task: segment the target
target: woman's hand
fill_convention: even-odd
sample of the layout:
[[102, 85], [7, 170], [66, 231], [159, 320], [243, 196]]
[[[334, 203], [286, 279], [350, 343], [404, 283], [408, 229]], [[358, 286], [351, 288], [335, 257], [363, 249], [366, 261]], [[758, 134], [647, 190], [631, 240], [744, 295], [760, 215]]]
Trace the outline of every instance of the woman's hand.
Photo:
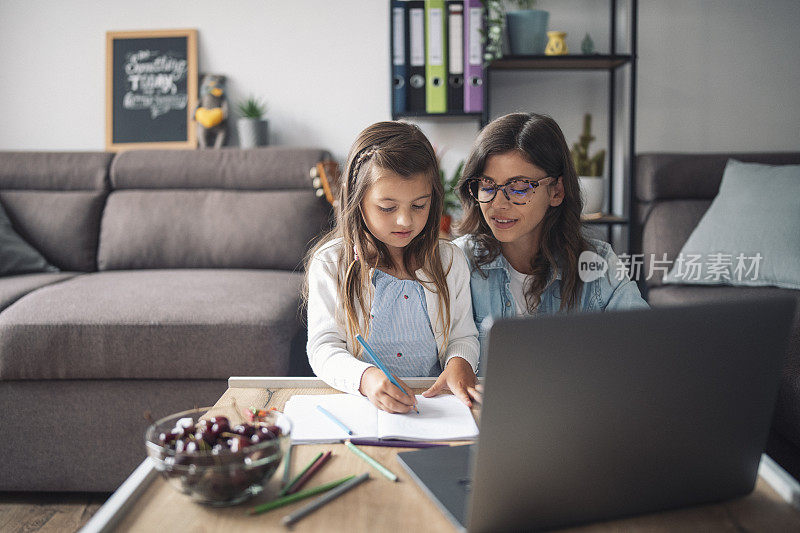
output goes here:
[[414, 393], [407, 385], [397, 378], [398, 383], [402, 386], [405, 392], [399, 390], [386, 376], [381, 370], [374, 366], [367, 369], [362, 375], [359, 390], [364, 395], [378, 408], [391, 413], [407, 413], [412, 409], [416, 402]]
[[449, 390], [464, 403], [469, 407], [473, 405], [472, 401], [474, 400], [480, 403], [481, 399], [480, 393], [476, 388], [478, 382], [477, 377], [473, 371], [471, 365], [464, 359], [460, 357], [453, 357], [447, 364], [445, 368], [436, 381], [429, 389], [423, 392], [424, 397], [431, 397], [440, 393], [444, 390]]

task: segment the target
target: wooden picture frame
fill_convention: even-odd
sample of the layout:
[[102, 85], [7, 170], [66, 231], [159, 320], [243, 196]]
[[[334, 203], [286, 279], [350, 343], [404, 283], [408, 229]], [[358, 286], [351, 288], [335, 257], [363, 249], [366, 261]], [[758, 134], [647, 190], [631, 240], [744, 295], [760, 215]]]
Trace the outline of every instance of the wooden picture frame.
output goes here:
[[106, 151], [153, 148], [168, 149], [196, 149], [197, 140], [193, 117], [198, 95], [197, 29], [176, 29], [145, 31], [111, 31], [106, 33]]

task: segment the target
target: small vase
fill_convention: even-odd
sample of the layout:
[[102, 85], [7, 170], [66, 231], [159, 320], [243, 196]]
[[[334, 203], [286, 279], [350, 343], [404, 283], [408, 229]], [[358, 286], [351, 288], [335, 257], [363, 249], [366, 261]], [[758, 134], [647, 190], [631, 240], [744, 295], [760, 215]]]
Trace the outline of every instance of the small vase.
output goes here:
[[604, 181], [602, 176], [578, 176], [581, 194], [583, 201], [583, 208], [581, 212], [582, 215], [594, 215], [602, 212], [604, 196]]
[[511, 55], [541, 55], [544, 51], [546, 43], [546, 33], [549, 17], [549, 12], [541, 10], [522, 10], [518, 11], [509, 11], [506, 16], [509, 47]]
[[549, 38], [545, 51], [545, 55], [565, 55], [569, 53], [565, 38], [568, 33], [559, 31], [548, 31], [547, 34]]
[[237, 122], [237, 129], [239, 137], [239, 146], [243, 149], [247, 149], [267, 145], [268, 123], [266, 120], [250, 118], [240, 118]]

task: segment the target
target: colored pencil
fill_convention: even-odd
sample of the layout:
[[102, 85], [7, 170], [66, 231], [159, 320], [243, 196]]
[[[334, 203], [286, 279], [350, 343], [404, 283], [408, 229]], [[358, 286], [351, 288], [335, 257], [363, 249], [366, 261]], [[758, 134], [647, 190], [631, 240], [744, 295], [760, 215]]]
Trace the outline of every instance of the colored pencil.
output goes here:
[[342, 422], [330, 412], [323, 407], [317, 404], [316, 409], [323, 413], [324, 415], [345, 431], [348, 435], [352, 435], [353, 431], [351, 430]]
[[284, 526], [289, 526], [315, 511], [356, 486], [365, 481], [369, 478], [369, 473], [365, 473], [342, 484], [298, 510], [290, 514], [283, 517], [282, 522]]
[[363, 446], [397, 447], [404, 448], [424, 448], [448, 446], [450, 444], [417, 441], [397, 440], [380, 440], [364, 438], [354, 438], [350, 440], [353, 444]]
[[257, 514], [269, 511], [274, 509], [294, 502], [332, 489], [354, 478], [354, 475], [350, 475], [341, 479], [313, 488], [298, 492], [294, 494], [282, 497], [255, 507], [250, 509], [249, 514]]
[[323, 452], [319, 452], [314, 458], [287, 486], [283, 488], [279, 495], [284, 496], [288, 494], [288, 492], [291, 488], [313, 465], [323, 454]]
[[[383, 364], [377, 356], [373, 349], [361, 335], [357, 335], [356, 339], [363, 347], [365, 351], [371, 359], [374, 364], [382, 371], [391, 382], [405, 394], [408, 395], [401, 385], [397, 381], [394, 377]], [[414, 397], [411, 399], [415, 401], [414, 408], [418, 414], [419, 410], [416, 405], [416, 401]]]
[[290, 480], [291, 464], [291, 459], [293, 448], [293, 444], [290, 443], [290, 445], [286, 454], [282, 479], [281, 486], [283, 488], [287, 487]]
[[297, 492], [325, 463], [332, 455], [332, 451], [328, 451], [318, 459], [297, 481], [293, 483], [287, 493], [288, 494], [292, 494]]
[[371, 457], [354, 445], [348, 440], [344, 444], [354, 453], [386, 477], [392, 481], [397, 481], [397, 476]]

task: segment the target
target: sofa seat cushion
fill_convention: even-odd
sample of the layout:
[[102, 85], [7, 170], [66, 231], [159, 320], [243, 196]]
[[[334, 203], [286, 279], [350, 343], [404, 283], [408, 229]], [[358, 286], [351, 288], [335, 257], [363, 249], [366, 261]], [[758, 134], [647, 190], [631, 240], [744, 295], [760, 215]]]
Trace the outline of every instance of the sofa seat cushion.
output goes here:
[[0, 313], [0, 379], [226, 379], [232, 375], [285, 375], [288, 369], [290, 343], [300, 327], [298, 309], [302, 279], [302, 274], [280, 271], [246, 270], [199, 270], [185, 269], [101, 272], [86, 274], [29, 293]]
[[788, 295], [793, 296], [798, 302], [792, 331], [790, 337], [772, 428], [800, 448], [800, 291], [770, 287], [738, 287], [677, 285], [650, 288], [647, 299], [653, 307], [669, 305], [687, 304], [726, 301], [742, 301], [748, 298]]
[[76, 273], [35, 273], [31, 274], [18, 275], [0, 278], [0, 312], [23, 296], [35, 290], [48, 285], [74, 277]]

